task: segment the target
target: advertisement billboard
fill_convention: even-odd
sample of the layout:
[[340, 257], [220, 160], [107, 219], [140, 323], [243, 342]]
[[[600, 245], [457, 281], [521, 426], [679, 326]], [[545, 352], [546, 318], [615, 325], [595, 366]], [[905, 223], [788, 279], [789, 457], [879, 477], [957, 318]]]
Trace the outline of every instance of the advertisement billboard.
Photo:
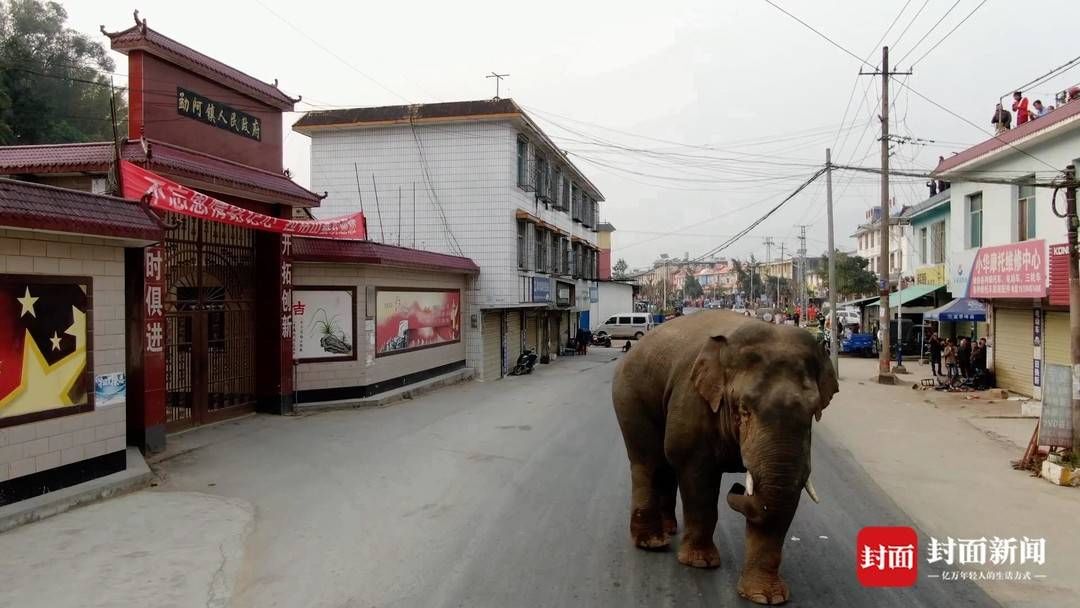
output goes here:
[[356, 287], [301, 286], [293, 288], [293, 347], [294, 359], [299, 363], [356, 359], [355, 333], [356, 323]]
[[459, 342], [461, 338], [461, 322], [460, 289], [431, 290], [396, 288], [379, 288], [376, 292], [376, 357], [385, 356]]

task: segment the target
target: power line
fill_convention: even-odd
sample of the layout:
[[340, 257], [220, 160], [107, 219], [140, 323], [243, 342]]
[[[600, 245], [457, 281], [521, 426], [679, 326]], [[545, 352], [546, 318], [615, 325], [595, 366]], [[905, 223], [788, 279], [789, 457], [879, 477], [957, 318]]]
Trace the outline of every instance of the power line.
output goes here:
[[910, 65], [913, 67], [919, 63], [942, 43], [947, 39], [972, 16], [987, 2], [987, 0], [983, 0], [943, 37], [914, 62]]
[[921, 6], [912, 18], [907, 25], [894, 42], [892, 46], [896, 47], [906, 34], [929, 3], [930, 0], [925, 0], [924, 4]]
[[765, 2], [782, 12], [805, 27], [813, 32], [833, 46], [870, 68], [876, 69], [876, 66], [872, 65], [845, 47], [798, 17], [776, 4], [771, 0], [765, 0]]
[[386, 91], [410, 104], [410, 100], [396, 91], [383, 84], [373, 77], [358, 68], [350, 62], [339, 55], [324, 45], [317, 39], [309, 35], [297, 26], [265, 4], [262, 0], [255, 0], [255, 2], [309, 41], [316, 46], [364, 78]]
[[898, 65], [904, 61], [911, 53], [915, 51], [922, 42], [938, 27], [959, 4], [961, 0], [956, 0], [956, 1], [921, 38], [899, 59], [897, 63]]

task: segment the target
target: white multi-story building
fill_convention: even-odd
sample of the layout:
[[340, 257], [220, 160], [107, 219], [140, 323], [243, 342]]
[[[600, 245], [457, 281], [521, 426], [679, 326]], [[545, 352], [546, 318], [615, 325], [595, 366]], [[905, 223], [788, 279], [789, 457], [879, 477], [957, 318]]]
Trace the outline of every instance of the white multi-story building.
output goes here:
[[[911, 259], [912, 242], [909, 228], [897, 220], [903, 214], [903, 209], [894, 209], [890, 211], [889, 254], [889, 280], [891, 284], [896, 284], [901, 276], [909, 276], [912, 270]], [[867, 270], [880, 275], [879, 264], [881, 257], [881, 240], [882, 232], [880, 207], [873, 207], [866, 212], [867, 222], [860, 225], [852, 236], [856, 241], [856, 255], [870, 261]]]
[[1054, 214], [1064, 210], [1064, 191], [1055, 193], [1052, 183], [1068, 165], [1080, 165], [1080, 98], [1061, 103], [1056, 109], [942, 160], [935, 171], [936, 178], [950, 182], [950, 215], [947, 227], [950, 252], [947, 266], [949, 289], [954, 298], [976, 298], [986, 303], [989, 327], [977, 326], [972, 331], [991, 345], [989, 361], [1000, 386], [1021, 394], [1040, 397], [1045, 387], [1068, 393], [1070, 360], [1068, 290], [1067, 222]]
[[465, 294], [467, 322], [477, 329], [467, 345], [467, 361], [486, 380], [499, 378], [513, 366], [522, 348], [535, 349], [543, 359], [556, 357], [577, 331], [579, 313], [588, 310], [596, 296], [598, 207], [604, 196], [512, 99], [489, 100], [333, 110], [308, 113], [292, 127], [311, 138], [311, 187], [329, 194], [319, 214], [326, 217], [365, 210], [370, 239], [470, 257], [482, 269]]

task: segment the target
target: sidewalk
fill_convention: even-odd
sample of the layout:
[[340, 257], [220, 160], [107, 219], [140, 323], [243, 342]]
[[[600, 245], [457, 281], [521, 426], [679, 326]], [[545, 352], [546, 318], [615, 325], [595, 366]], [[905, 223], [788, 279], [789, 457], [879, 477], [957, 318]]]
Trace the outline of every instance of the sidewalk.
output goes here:
[[1046, 539], [1046, 564], [1039, 570], [1048, 576], [1038, 581], [980, 583], [1005, 606], [1044, 606], [1048, 597], [1063, 605], [1080, 605], [1080, 578], [1076, 577], [1075, 560], [1080, 554], [1080, 535], [1074, 531], [1080, 501], [1080, 490], [1060, 487], [1011, 468], [1009, 461], [1019, 459], [1035, 426], [1034, 418], [1018, 418], [1020, 402], [965, 399], [963, 394], [913, 390], [910, 383], [929, 376], [927, 365], [907, 364], [910, 374], [900, 377], [906, 384], [883, 387], [872, 380], [877, 374], [877, 359], [840, 359], [841, 389], [815, 430], [849, 449], [870, 475], [923, 530], [937, 538], [1025, 537]]

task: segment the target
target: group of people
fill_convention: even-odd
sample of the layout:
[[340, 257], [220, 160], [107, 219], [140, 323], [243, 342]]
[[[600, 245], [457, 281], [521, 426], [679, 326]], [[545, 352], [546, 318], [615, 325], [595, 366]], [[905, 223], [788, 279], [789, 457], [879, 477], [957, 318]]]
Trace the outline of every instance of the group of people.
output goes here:
[[[995, 127], [998, 134], [1008, 130], [1012, 127], [1012, 114], [1016, 114], [1016, 126], [1022, 125], [1031, 120], [1044, 116], [1056, 108], [1052, 105], [1044, 105], [1041, 100], [1035, 100], [1029, 109], [1029, 99], [1023, 95], [1021, 91], [1015, 91], [1013, 95], [1012, 113], [998, 102], [991, 122]], [[1080, 86], [1074, 86], [1068, 90], [1065, 99], [1066, 103], [1080, 100]]]
[[[932, 373], [936, 376], [947, 376], [950, 380], [954, 378], [969, 378], [985, 373], [987, 368], [987, 348], [985, 338], [980, 338], [977, 342], [973, 342], [967, 338], [962, 338], [958, 341], [954, 338], [945, 339], [935, 333], [931, 333], [928, 341]], [[945, 374], [942, 370], [943, 362], [945, 366]]]

